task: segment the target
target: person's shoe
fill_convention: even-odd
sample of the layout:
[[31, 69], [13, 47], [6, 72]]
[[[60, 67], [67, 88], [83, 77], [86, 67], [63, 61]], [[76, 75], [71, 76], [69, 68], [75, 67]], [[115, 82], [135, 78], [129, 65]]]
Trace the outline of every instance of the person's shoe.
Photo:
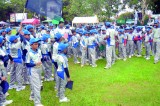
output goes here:
[[137, 57], [141, 57], [143, 55], [137, 55]]
[[25, 86], [23, 86], [19, 88], [17, 87], [16, 91], [18, 92], [24, 90], [25, 88]]
[[34, 106], [44, 106], [41, 104], [37, 104]]
[[79, 60], [78, 62], [77, 60], [76, 64], [80, 64]]
[[9, 86], [9, 89], [16, 89], [17, 87], [18, 86], [14, 84], [14, 85]]
[[146, 60], [150, 60], [149, 56], [148, 58], [147, 56]]
[[128, 59], [124, 58], [123, 61], [126, 61]]
[[97, 65], [92, 65], [93, 68], [97, 67]]
[[109, 69], [111, 68], [107, 66], [105, 67], [103, 68], [105, 69]]
[[33, 100], [35, 99], [30, 96], [29, 100], [31, 101], [35, 101]]
[[129, 57], [130, 58], [131, 58], [130, 54]]
[[54, 81], [54, 78], [49, 78], [49, 81]]
[[81, 67], [84, 67], [84, 65], [81, 65]]
[[70, 100], [66, 97], [64, 98], [59, 100], [60, 103], [65, 102], [69, 102]]
[[9, 93], [7, 91], [5, 94], [5, 97], [9, 96]]
[[6, 106], [12, 103], [14, 101], [12, 100], [6, 100], [3, 104], [2, 106]]
[[27, 85], [31, 84], [27, 81], [24, 83]]

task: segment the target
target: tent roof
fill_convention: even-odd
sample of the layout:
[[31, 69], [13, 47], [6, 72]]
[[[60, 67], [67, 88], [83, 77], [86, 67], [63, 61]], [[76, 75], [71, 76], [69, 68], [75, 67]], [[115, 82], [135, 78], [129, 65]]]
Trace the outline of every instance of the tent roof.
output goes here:
[[73, 23], [99, 23], [98, 17], [96, 16], [92, 16], [94, 17], [75, 17], [72, 22]]
[[22, 24], [30, 24], [35, 25], [40, 24], [40, 21], [37, 19], [26, 19], [22, 21]]

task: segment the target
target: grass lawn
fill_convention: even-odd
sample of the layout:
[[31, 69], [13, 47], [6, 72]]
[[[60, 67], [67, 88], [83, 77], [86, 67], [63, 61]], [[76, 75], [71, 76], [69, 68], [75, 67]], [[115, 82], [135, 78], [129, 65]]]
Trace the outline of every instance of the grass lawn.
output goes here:
[[[56, 96], [56, 92], [54, 91], [54, 87], [55, 83], [53, 82], [44, 82], [44, 89], [41, 93], [42, 100], [42, 104], [44, 104], [44, 106], [160, 106], [160, 63], [159, 63], [155, 65], [153, 63], [153, 57], [148, 61], [141, 57], [142, 58], [133, 57], [135, 58], [129, 59], [125, 62], [121, 60], [116, 61], [116, 64], [109, 70], [107, 70], [103, 69], [105, 65], [105, 60], [101, 60], [97, 61], [98, 66], [97, 68], [93, 68], [89, 66], [84, 66], [86, 67], [82, 68], [77, 64], [73, 64], [73, 60], [69, 58], [69, 66], [71, 77], [71, 78], [74, 82], [74, 87], [72, 91], [67, 89], [66, 91], [66, 95], [71, 101], [68, 103], [59, 103], [59, 102], [58, 98], [54, 97]], [[29, 101], [30, 90], [28, 85], [27, 89], [23, 91], [17, 92], [15, 90], [11, 90], [9, 91], [10, 95], [7, 99], [11, 99], [14, 101], [11, 106], [33, 106], [33, 102]]]

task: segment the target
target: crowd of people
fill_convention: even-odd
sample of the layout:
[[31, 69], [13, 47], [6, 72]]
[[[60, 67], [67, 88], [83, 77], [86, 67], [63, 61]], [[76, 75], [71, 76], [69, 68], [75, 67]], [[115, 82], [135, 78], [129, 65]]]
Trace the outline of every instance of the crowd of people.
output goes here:
[[[31, 25], [27, 25], [23, 26], [21, 23], [16, 35], [11, 35], [12, 29], [10, 28], [2, 28], [0, 31], [0, 74], [1, 82], [6, 81], [9, 76], [10, 78], [9, 85], [9, 89], [16, 89], [17, 92], [24, 90], [25, 88], [24, 84], [30, 84], [31, 93], [29, 99], [34, 101], [35, 106], [43, 106], [41, 102], [41, 97], [40, 92], [43, 88], [42, 73], [44, 73], [44, 81], [55, 81], [55, 89], [57, 93], [56, 97], [59, 98], [59, 102], [67, 102], [71, 101], [65, 96], [65, 90], [67, 82], [71, 81], [68, 66], [68, 58], [73, 57], [73, 62], [76, 64], [80, 64], [82, 68], [86, 65], [90, 65], [94, 68], [97, 67], [96, 61], [100, 59], [106, 59], [106, 66], [103, 67], [106, 69], [110, 69], [115, 62], [119, 59], [127, 60], [127, 58], [132, 58], [133, 56], [142, 57], [142, 51], [145, 50], [145, 54], [144, 59], [149, 60], [151, 55], [153, 55], [155, 64], [159, 61], [160, 57], [160, 33], [159, 22], [156, 20], [153, 26], [143, 26], [127, 25], [118, 27], [114, 25], [110, 22], [105, 22], [104, 25], [85, 25], [81, 24], [72, 30], [69, 25], [66, 25], [62, 22], [60, 22], [56, 29], [52, 23], [47, 26], [42, 25], [36, 29]], [[7, 92], [3, 92], [4, 88], [0, 87], [0, 105], [5, 106], [12, 103], [12, 100], [6, 100], [6, 98], [9, 94]], [[51, 69], [54, 67], [54, 70]], [[145, 47], [145, 49], [142, 48]]]

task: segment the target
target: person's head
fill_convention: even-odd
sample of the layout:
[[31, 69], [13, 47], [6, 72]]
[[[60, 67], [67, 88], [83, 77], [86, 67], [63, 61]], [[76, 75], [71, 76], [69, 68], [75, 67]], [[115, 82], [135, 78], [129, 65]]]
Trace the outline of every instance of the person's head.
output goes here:
[[59, 28], [63, 28], [64, 26], [64, 22], [60, 21], [59, 24]]
[[4, 29], [1, 29], [0, 31], [0, 35], [3, 36], [5, 36], [6, 33]]
[[74, 30], [72, 30], [72, 35], [75, 36], [76, 35], [76, 31]]
[[64, 39], [63, 38], [61, 33], [56, 33], [54, 37], [54, 38], [56, 42], [60, 42]]
[[9, 41], [12, 43], [17, 43], [18, 41], [19, 36], [13, 35], [12, 34], [9, 38]]
[[48, 40], [50, 37], [50, 35], [48, 34], [43, 34], [41, 38], [42, 41], [47, 42], [48, 42]]
[[6, 32], [8, 35], [12, 35], [11, 34], [12, 29], [10, 28], [6, 28]]
[[124, 32], [123, 28], [122, 30], [121, 28], [118, 32], [120, 33], [118, 34], [123, 34]]
[[105, 22], [105, 24], [106, 28], [110, 28], [111, 27], [111, 23], [109, 22]]
[[33, 33], [34, 31], [34, 27], [31, 25], [27, 25], [26, 28], [29, 32]]
[[30, 37], [31, 33], [27, 30], [25, 30], [24, 33], [24, 37], [28, 40], [30, 40]]
[[53, 29], [53, 24], [51, 22], [49, 25], [50, 30], [51, 29]]
[[68, 44], [66, 43], [60, 43], [58, 46], [58, 52], [61, 53], [67, 54], [67, 52]]
[[102, 34], [106, 34], [106, 28], [101, 28], [102, 32]]
[[31, 38], [30, 41], [30, 43], [32, 50], [36, 51], [38, 48], [40, 39], [36, 38]]

